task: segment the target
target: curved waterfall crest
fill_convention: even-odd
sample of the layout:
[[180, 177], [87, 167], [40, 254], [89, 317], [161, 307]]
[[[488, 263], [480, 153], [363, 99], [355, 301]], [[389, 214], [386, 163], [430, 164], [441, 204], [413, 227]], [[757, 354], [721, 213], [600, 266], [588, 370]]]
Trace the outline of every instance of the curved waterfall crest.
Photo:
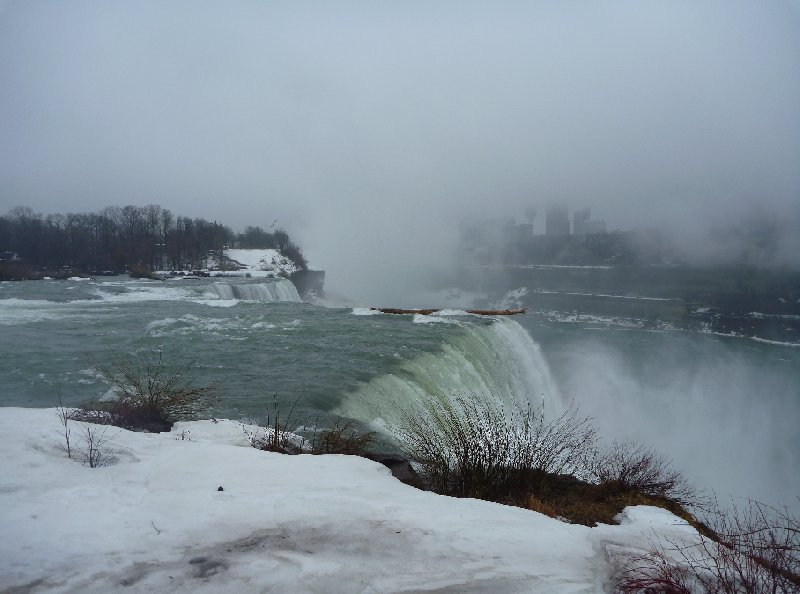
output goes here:
[[239, 300], [269, 302], [303, 302], [292, 282], [286, 279], [275, 279], [268, 282], [232, 283], [216, 282], [212, 284], [212, 289], [221, 300]]
[[473, 322], [461, 322], [464, 332], [444, 342], [441, 352], [427, 353], [399, 363], [393, 372], [373, 379], [346, 397], [336, 413], [381, 425], [391, 425], [398, 421], [401, 411], [411, 409], [418, 403], [429, 401], [432, 396], [447, 397], [457, 395], [500, 400], [507, 403], [520, 403], [542, 408], [546, 418], [552, 418], [563, 412], [562, 398], [540, 347], [519, 323], [502, 318], [489, 324], [477, 324]]

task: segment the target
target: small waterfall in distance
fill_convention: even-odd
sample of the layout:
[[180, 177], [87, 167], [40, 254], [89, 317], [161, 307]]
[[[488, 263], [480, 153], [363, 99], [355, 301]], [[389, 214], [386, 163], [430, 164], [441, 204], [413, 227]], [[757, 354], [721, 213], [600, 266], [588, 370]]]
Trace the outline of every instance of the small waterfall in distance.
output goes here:
[[535, 409], [542, 405], [545, 419], [552, 419], [563, 412], [564, 407], [561, 396], [540, 347], [520, 324], [506, 318], [489, 323], [461, 322], [464, 332], [444, 343], [440, 352], [424, 354], [409, 360], [400, 362], [393, 372], [374, 379], [347, 396], [334, 413], [379, 425], [391, 425], [396, 423], [402, 410], [411, 410], [419, 403], [430, 400], [433, 395], [470, 397], [501, 400], [508, 403], [530, 403]]
[[285, 279], [277, 279], [266, 282], [251, 283], [228, 283], [216, 282], [211, 286], [220, 299], [227, 300], [239, 300], [269, 302], [303, 302], [293, 283]]

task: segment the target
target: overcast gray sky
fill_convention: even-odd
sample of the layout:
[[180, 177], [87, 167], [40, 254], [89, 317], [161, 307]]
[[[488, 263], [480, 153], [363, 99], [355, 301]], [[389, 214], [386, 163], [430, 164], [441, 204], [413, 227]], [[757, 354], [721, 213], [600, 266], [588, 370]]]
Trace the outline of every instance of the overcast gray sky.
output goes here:
[[269, 225], [275, 217], [305, 246], [313, 263], [344, 279], [358, 270], [390, 269], [399, 280], [423, 263], [444, 257], [461, 214], [516, 215], [522, 220], [524, 207], [561, 199], [574, 207], [588, 205], [614, 229], [650, 224], [689, 228], [736, 220], [755, 205], [786, 220], [800, 221], [800, 4], [797, 0], [637, 1], [567, 0], [516, 2], [344, 2], [60, 1], [0, 0], [0, 214], [19, 204], [44, 212], [88, 211], [111, 205], [158, 203], [178, 214], [216, 219], [240, 230], [247, 224]]

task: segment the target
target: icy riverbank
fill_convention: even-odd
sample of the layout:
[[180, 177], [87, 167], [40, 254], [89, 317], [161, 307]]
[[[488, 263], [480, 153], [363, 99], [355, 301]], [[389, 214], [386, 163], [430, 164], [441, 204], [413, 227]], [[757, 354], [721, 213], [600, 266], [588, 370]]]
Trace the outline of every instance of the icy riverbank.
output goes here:
[[[626, 552], [646, 547], [656, 533], [678, 541], [697, 534], [681, 520], [661, 509], [646, 507], [627, 508], [619, 526], [586, 527], [569, 525], [534, 512], [475, 500], [449, 498], [418, 490], [396, 481], [382, 465], [357, 457], [270, 454], [250, 448], [240, 423], [203, 421], [178, 424], [170, 434], [143, 434], [108, 427], [106, 453], [110, 465], [93, 469], [81, 464], [81, 453], [69, 460], [62, 449], [61, 425], [54, 409], [0, 408], [0, 510], [5, 537], [0, 543], [0, 590], [27, 586], [33, 591], [71, 591], [248, 592], [252, 591], [351, 592], [445, 591], [450, 592], [603, 592], [615, 565]], [[81, 423], [71, 423], [73, 447], [82, 447]]]

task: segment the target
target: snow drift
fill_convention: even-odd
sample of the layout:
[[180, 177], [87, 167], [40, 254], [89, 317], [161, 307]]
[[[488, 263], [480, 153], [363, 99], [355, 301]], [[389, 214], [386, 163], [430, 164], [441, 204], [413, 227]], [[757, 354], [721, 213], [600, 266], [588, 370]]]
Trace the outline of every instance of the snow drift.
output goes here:
[[[122, 588], [134, 592], [231, 592], [254, 591], [331, 592], [395, 592], [408, 590], [576, 593], [602, 592], [621, 554], [643, 548], [656, 533], [676, 541], [697, 535], [692, 528], [664, 510], [646, 507], [627, 508], [619, 525], [589, 528], [561, 523], [538, 513], [477, 500], [449, 498], [414, 489], [395, 480], [383, 466], [361, 458], [342, 456], [285, 456], [251, 449], [240, 424], [229, 421], [182, 423], [166, 434], [142, 434], [109, 427], [108, 466], [92, 469], [64, 455], [59, 435], [60, 426], [55, 410], [5, 408], [0, 416], [0, 443], [5, 454], [0, 467], [0, 516], [6, 537], [0, 541], [0, 590], [20, 587], [38, 591], [106, 592]], [[80, 445], [81, 423], [73, 423], [73, 445]]]

